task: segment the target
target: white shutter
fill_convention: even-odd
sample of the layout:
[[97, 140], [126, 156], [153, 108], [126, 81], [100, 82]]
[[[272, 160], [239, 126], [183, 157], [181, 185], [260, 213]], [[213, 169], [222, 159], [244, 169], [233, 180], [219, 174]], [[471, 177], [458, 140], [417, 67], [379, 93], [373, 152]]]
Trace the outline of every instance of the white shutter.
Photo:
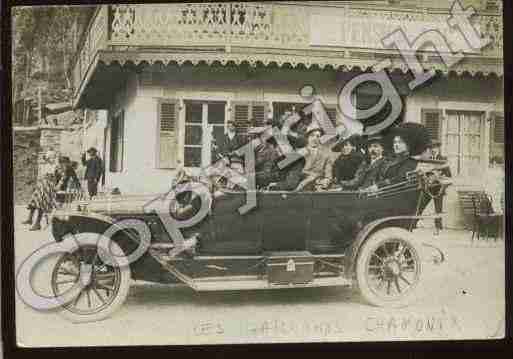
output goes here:
[[177, 143], [178, 137], [177, 133], [178, 123], [177, 125], [178, 117], [178, 105], [177, 101], [169, 101], [160, 101], [158, 114], [159, 118], [158, 159], [158, 168], [175, 168], [177, 163], [178, 147]]

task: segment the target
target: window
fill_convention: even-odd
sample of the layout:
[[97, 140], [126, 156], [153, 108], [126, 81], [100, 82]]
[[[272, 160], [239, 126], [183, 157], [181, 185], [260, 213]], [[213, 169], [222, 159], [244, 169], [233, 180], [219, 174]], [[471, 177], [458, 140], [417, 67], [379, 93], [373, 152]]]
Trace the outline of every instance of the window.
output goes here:
[[431, 141], [436, 140], [441, 141], [441, 133], [442, 115], [442, 111], [437, 109], [423, 109], [421, 114], [422, 116], [422, 123], [427, 129], [429, 133]]
[[443, 144], [451, 169], [454, 173], [469, 176], [479, 176], [482, 172], [482, 133], [484, 112], [462, 111], [453, 111], [447, 110], [447, 121], [445, 138]]
[[268, 109], [268, 104], [264, 102], [232, 102], [232, 109], [231, 113], [232, 119], [236, 122], [237, 130], [241, 135], [246, 135], [249, 128], [255, 126], [264, 126], [266, 122]]
[[123, 169], [124, 143], [124, 111], [120, 111], [119, 113], [112, 118], [111, 127], [110, 159], [110, 172], [121, 172]]
[[158, 137], [157, 160], [157, 167], [164, 169], [175, 168], [177, 163], [177, 155], [178, 151], [177, 140], [178, 139], [177, 132], [178, 106], [178, 102], [175, 100], [160, 100], [158, 106]]

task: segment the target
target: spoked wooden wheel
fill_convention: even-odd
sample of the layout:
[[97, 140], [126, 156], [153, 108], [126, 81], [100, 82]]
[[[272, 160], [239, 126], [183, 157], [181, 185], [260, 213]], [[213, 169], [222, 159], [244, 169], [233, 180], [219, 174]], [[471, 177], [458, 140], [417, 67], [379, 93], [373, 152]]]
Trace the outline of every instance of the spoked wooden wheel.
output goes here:
[[98, 235], [84, 234], [75, 235], [80, 247], [72, 253], [66, 253], [59, 258], [52, 272], [51, 284], [54, 295], [59, 296], [64, 294], [76, 285], [80, 279], [80, 271], [86, 267], [91, 269], [88, 282], [84, 284], [83, 288], [75, 298], [62, 306], [62, 314], [73, 322], [85, 322], [103, 320], [118, 309], [127, 297], [130, 284], [130, 270], [128, 266], [111, 265], [104, 263], [99, 255], [99, 251], [103, 251], [104, 255], [111, 253], [122, 253], [120, 248], [114, 243], [110, 243], [111, 249], [98, 248]]
[[411, 238], [411, 233], [401, 228], [392, 227], [381, 230], [372, 235], [362, 246], [357, 259], [356, 268], [357, 280], [360, 291], [365, 300], [374, 305], [381, 306], [399, 307], [407, 305], [414, 299], [415, 289], [420, 281], [421, 273], [421, 262], [418, 249]]

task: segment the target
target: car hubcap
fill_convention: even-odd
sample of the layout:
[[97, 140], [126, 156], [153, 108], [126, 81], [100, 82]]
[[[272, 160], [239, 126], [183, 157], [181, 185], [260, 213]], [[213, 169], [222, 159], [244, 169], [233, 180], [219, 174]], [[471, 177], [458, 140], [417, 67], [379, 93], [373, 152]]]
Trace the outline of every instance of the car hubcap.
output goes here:
[[403, 296], [414, 288], [418, 282], [420, 266], [419, 259], [416, 251], [413, 246], [401, 239], [387, 241], [378, 246], [372, 253], [367, 262], [367, 269], [366, 273], [371, 290], [381, 298], [393, 300]]
[[121, 280], [121, 273], [119, 268], [106, 265], [101, 260], [98, 254], [97, 246], [81, 246], [79, 250], [70, 254], [63, 255], [58, 261], [54, 268], [52, 275], [52, 288], [55, 296], [62, 295], [76, 285], [80, 278], [81, 271], [85, 270], [90, 271], [90, 275], [86, 283], [81, 283], [85, 286], [72, 301], [62, 306], [73, 313], [85, 315], [96, 313], [104, 309], [110, 305], [117, 295], [120, 288]]

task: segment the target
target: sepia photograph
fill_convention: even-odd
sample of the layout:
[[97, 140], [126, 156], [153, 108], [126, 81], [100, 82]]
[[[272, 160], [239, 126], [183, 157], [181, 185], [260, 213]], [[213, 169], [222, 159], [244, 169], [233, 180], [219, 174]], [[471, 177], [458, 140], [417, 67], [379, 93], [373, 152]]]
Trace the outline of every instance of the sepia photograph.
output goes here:
[[16, 345], [29, 348], [109, 346], [485, 340], [504, 339], [506, 330], [505, 235], [505, 115], [502, 0], [380, 0], [376, 1], [287, 1], [11, 6], [11, 93], [15, 314]]

